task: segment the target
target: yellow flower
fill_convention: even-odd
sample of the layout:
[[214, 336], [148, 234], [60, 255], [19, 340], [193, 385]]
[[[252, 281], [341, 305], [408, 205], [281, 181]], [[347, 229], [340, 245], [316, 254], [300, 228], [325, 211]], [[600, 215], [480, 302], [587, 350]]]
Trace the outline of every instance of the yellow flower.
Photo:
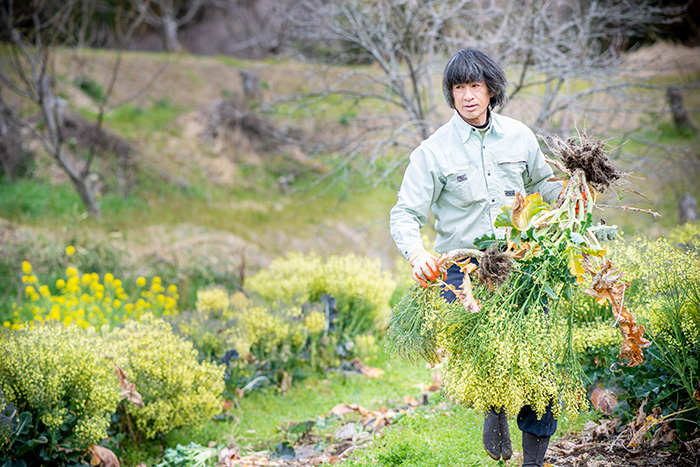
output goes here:
[[138, 277], [136, 281], [137, 286], [142, 287], [144, 287], [146, 284], [146, 280], [145, 278], [141, 276], [142, 277]]
[[48, 286], [44, 285], [42, 285], [41, 287], [40, 285], [39, 292], [40, 294], [47, 297], [50, 296], [50, 292]]
[[66, 269], [66, 275], [70, 277], [76, 276], [78, 273], [77, 269], [76, 268], [71, 266]]
[[104, 283], [107, 284], [108, 284], [114, 281], [114, 277], [113, 274], [109, 273], [106, 273], [104, 277]]
[[56, 281], [56, 285], [57, 289], [61, 289], [65, 287], [66, 283], [65, 280], [61, 279], [59, 279]]
[[25, 275], [29, 275], [32, 271], [32, 267], [30, 262], [26, 261], [23, 261], [22, 264], [22, 268], [23, 272]]
[[67, 246], [66, 251], [67, 256], [69, 256], [69, 257], [75, 254], [76, 250], [75, 249], [72, 245], [68, 245], [70, 246]]

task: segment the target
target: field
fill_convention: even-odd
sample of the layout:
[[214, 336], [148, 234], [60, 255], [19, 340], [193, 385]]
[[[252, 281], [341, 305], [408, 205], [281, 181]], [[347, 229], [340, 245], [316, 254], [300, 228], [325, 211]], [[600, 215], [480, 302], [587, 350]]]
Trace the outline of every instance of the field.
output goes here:
[[[365, 183], [338, 169], [337, 153], [314, 150], [326, 135], [341, 133], [360, 137], [359, 116], [383, 110], [375, 103], [353, 103], [331, 99], [300, 105], [284, 98], [307, 91], [349, 71], [286, 60], [244, 61], [229, 58], [131, 52], [124, 54], [111, 102], [122, 103], [105, 114], [105, 127], [130, 150], [119, 154], [106, 153], [95, 162], [102, 217], [90, 217], [63, 171], [31, 140], [26, 148], [35, 155], [24, 177], [0, 180], [0, 322], [8, 329], [26, 322], [47, 321], [55, 303], [61, 303], [59, 321], [83, 321], [98, 330], [84, 338], [121, 367], [130, 369], [148, 404], [142, 412], [120, 402], [110, 419], [108, 439], [94, 442], [114, 450], [124, 466], [215, 465], [275, 465], [496, 466], [481, 447], [481, 414], [457, 403], [441, 390], [437, 369], [390, 358], [384, 350], [387, 317], [411, 284], [410, 269], [395, 247], [388, 231], [388, 212], [395, 202], [401, 168], [378, 184]], [[631, 175], [632, 192], [606, 194], [599, 204], [619, 205], [596, 214], [624, 233], [612, 249], [632, 285], [625, 303], [656, 336], [644, 365], [618, 373], [608, 371], [619, 351], [620, 335], [609, 332], [612, 313], [587, 298], [572, 300], [572, 314], [582, 325], [580, 356], [591, 390], [598, 384], [617, 391], [621, 402], [611, 414], [591, 407], [576, 418], [562, 416], [549, 462], [555, 466], [696, 465], [699, 448], [697, 378], [700, 274], [698, 222], [678, 227], [678, 201], [685, 192], [699, 198], [698, 134], [680, 133], [672, 126], [661, 91], [653, 106], [617, 116], [612, 100], [591, 101], [611, 116], [609, 143], [613, 162]], [[60, 50], [56, 56], [57, 91], [69, 103], [68, 112], [90, 123], [98, 113], [94, 97], [102, 93], [118, 55], [114, 52]], [[662, 44], [630, 55], [629, 62], [650, 61], [666, 71], [653, 85], [685, 84], [684, 101], [694, 125], [700, 126], [700, 62], [696, 50]], [[158, 342], [175, 354], [197, 353], [175, 377], [220, 389], [217, 400], [192, 397], [157, 410], [154, 405], [191, 391], [191, 385], [146, 383], [158, 360]], [[229, 101], [259, 118], [227, 127], [216, 120], [216, 109]], [[10, 432], [26, 449], [47, 443], [56, 434], [48, 428], [42, 433]], [[502, 112], [526, 120], [538, 95], [513, 100]], [[261, 96], [245, 101], [240, 71], [254, 72], [260, 79]], [[148, 310], [165, 323], [122, 332], [128, 317], [143, 318]], [[137, 345], [129, 337], [138, 336], [154, 345], [138, 352], [154, 352], [150, 363], [128, 355]], [[69, 455], [72, 438], [49, 455], [89, 463], [85, 450]], [[67, 144], [80, 158], [85, 152], [86, 125]], [[60, 418], [59, 429], [69, 433], [76, 420], [48, 410], [44, 424]], [[294, 145], [274, 142], [269, 130], [301, 136]], [[204, 424], [179, 420], [170, 413], [206, 413]], [[595, 136], [599, 121], [582, 122], [569, 115], [571, 127], [582, 125]], [[626, 205], [660, 212], [661, 219], [624, 209]], [[519, 458], [519, 432], [511, 416], [516, 466]], [[337, 330], [330, 329], [329, 307], [338, 312]], [[7, 101], [28, 114], [32, 109], [8, 95]], [[90, 314], [88, 307], [111, 293], [110, 300]], [[357, 404], [341, 415], [330, 413], [340, 404]], [[436, 233], [429, 225], [423, 230], [427, 246]], [[672, 311], [684, 328], [668, 327]], [[58, 283], [69, 284], [73, 276], [76, 290], [69, 293]], [[379, 68], [357, 65], [363, 72], [379, 74]], [[324, 316], [321, 331], [311, 317]], [[116, 378], [96, 372], [93, 380]]]

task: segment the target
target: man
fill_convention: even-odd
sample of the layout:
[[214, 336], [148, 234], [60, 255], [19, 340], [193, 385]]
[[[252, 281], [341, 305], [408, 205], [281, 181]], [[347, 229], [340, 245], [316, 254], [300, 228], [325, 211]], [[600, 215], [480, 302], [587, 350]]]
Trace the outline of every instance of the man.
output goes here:
[[[445, 68], [443, 78], [443, 91], [449, 106], [455, 110], [453, 117], [413, 151], [398, 194], [398, 201], [391, 211], [390, 221], [391, 233], [398, 248], [411, 264], [414, 278], [423, 286], [438, 278], [437, 259], [425, 249], [420, 232], [432, 209], [437, 234], [434, 248], [439, 254], [460, 248], [474, 248], [473, 240], [486, 234], [505, 235], [505, 228], [495, 228], [493, 224], [503, 205], [511, 205], [517, 192], [525, 195], [537, 192], [548, 202], [555, 200], [562, 188], [561, 183], [548, 181], [553, 174], [532, 131], [519, 121], [495, 113], [491, 110], [504, 102], [507, 80], [502, 68], [481, 51], [466, 49], [453, 54]], [[518, 415], [518, 425], [523, 433], [523, 467], [542, 467], [550, 436], [556, 431], [557, 423], [549, 409], [540, 421], [531, 407], [525, 406]], [[509, 460], [512, 452], [507, 416], [504, 411], [491, 409], [485, 421], [483, 435], [484, 447], [491, 458]], [[447, 272], [446, 282], [456, 286], [462, 285], [462, 273], [454, 264]], [[451, 301], [457, 299], [452, 292], [445, 291], [444, 296]]]

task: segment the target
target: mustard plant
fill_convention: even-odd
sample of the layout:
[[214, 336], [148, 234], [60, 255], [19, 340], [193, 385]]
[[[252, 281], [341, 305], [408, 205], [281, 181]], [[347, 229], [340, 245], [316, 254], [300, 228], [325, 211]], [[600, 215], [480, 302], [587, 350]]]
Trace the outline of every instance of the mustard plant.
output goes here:
[[345, 333], [350, 336], [369, 331], [382, 322], [389, 314], [389, 300], [395, 288], [396, 284], [390, 274], [382, 269], [379, 261], [353, 255], [322, 257], [315, 254], [306, 254], [291, 252], [286, 257], [275, 259], [270, 266], [247, 278], [244, 284], [244, 290], [258, 295], [265, 300], [271, 303], [280, 301], [291, 304], [300, 304], [320, 301], [322, 294], [329, 294], [337, 301], [338, 315], [334, 328], [337, 334]]
[[162, 319], [146, 314], [138, 321], [129, 319], [123, 327], [118, 327], [105, 336], [110, 353], [143, 398], [144, 406], [138, 407], [132, 404], [121, 405], [124, 417], [121, 421], [125, 433], [133, 429], [139, 439], [151, 439], [177, 428], [197, 425], [207, 421], [220, 412], [223, 404], [224, 370], [222, 366], [206, 361], [200, 362], [192, 343], [174, 334], [170, 325]]
[[113, 363], [106, 356], [106, 346], [97, 334], [72, 326], [67, 327], [57, 323], [37, 324], [31, 327], [12, 331], [6, 329], [1, 333], [0, 358], [0, 384], [7, 400], [17, 408], [17, 416], [24, 425], [17, 438], [1, 451], [12, 459], [23, 460], [28, 463], [57, 461], [74, 450], [85, 454], [88, 446], [99, 442], [107, 437], [107, 427], [121, 397]]
[[[24, 260], [21, 266], [24, 289], [23, 296], [19, 303], [13, 305], [13, 319], [4, 321], [3, 326], [15, 329], [38, 322], [51, 321], [60, 321], [67, 325], [74, 323], [81, 328], [106, 326], [110, 328], [124, 323], [129, 319], [137, 319], [145, 313], [151, 313], [157, 316], [168, 316], [178, 312], [177, 301], [179, 297], [176, 285], [164, 286], [159, 276], [155, 276], [149, 280], [142, 276], [136, 279], [135, 285], [138, 292], [134, 295], [127, 295], [123, 281], [108, 272], [101, 277], [96, 273], [82, 273], [73, 266], [68, 266], [63, 277], [56, 280], [55, 284], [44, 284], [35, 273], [30, 262]], [[66, 249], [70, 257], [74, 252], [75, 248], [70, 246]]]

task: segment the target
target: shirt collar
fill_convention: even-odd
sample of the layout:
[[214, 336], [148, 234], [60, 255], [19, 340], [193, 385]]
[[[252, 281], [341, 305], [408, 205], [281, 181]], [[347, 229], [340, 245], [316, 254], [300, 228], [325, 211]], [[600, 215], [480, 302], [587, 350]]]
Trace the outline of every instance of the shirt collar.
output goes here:
[[[466, 143], [471, 135], [477, 133], [479, 130], [469, 124], [462, 118], [456, 109], [452, 118], [453, 123], [456, 127], [460, 135], [462, 143]], [[501, 135], [503, 134], [503, 129], [498, 123], [497, 114], [490, 110], [490, 123], [486, 131], [486, 133], [493, 131]]]

